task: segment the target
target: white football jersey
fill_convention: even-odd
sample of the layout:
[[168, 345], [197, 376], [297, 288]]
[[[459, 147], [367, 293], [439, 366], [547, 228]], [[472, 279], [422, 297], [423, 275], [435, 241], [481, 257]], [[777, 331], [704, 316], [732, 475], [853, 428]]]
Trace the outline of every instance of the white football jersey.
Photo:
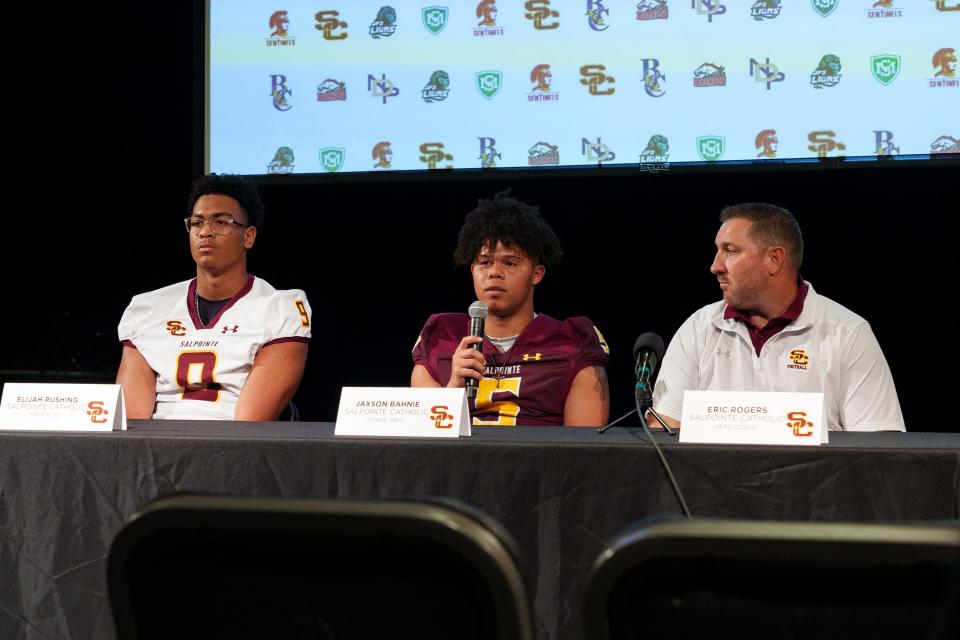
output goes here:
[[196, 278], [132, 297], [117, 330], [121, 341], [138, 349], [157, 376], [155, 418], [233, 420], [237, 401], [258, 351], [266, 345], [286, 341], [308, 341], [311, 335], [311, 310], [303, 290], [277, 290], [263, 280], [248, 275], [247, 284], [203, 327], [197, 312], [195, 301]]

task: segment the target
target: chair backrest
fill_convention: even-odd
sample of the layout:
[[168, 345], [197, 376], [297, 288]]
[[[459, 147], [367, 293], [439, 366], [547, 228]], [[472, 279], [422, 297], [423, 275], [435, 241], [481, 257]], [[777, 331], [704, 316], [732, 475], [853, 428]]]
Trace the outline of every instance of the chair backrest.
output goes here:
[[120, 640], [163, 638], [297, 638], [312, 639], [415, 638], [424, 640], [457, 638], [533, 640], [532, 620], [514, 543], [504, 529], [489, 517], [461, 503], [446, 500], [312, 500], [179, 495], [155, 501], [133, 517], [115, 537], [108, 558], [108, 589]]
[[959, 637], [960, 585], [960, 527], [956, 522], [904, 525], [716, 520], [663, 520], [638, 523], [615, 537], [597, 559], [587, 585], [584, 601], [585, 634], [588, 640], [638, 638], [659, 636], [727, 638], [952, 638]]

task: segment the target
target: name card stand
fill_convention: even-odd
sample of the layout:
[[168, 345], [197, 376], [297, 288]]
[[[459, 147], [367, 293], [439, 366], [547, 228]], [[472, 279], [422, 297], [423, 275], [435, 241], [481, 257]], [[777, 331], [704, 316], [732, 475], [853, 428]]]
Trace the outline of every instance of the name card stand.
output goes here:
[[684, 395], [680, 435], [680, 443], [784, 445], [816, 446], [828, 442], [828, 429], [823, 415], [823, 393], [773, 392], [686, 391]]
[[34, 383], [5, 383], [0, 401], [0, 429], [9, 430], [76, 431], [106, 432], [127, 429], [127, 424], [121, 387], [116, 384], [56, 384]]
[[464, 389], [387, 387], [343, 387], [335, 427], [335, 435], [354, 436], [451, 438], [471, 435], [469, 410]]

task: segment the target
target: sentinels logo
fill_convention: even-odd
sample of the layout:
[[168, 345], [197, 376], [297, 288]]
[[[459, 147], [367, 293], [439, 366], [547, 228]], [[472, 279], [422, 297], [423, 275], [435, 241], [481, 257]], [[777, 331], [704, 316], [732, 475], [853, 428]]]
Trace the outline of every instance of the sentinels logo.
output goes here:
[[755, 148], [761, 151], [756, 157], [766, 159], [772, 159], [776, 158], [779, 142], [776, 131], [771, 129], [764, 129], [758, 133], [755, 139]]
[[273, 107], [280, 111], [288, 111], [292, 106], [286, 99], [288, 95], [292, 95], [292, 90], [286, 87], [286, 76], [279, 74], [270, 75], [271, 79], [271, 95]]
[[602, 89], [599, 88], [607, 83], [612, 85], [616, 82], [615, 77], [604, 74], [606, 67], [601, 64], [595, 64], [593, 65], [585, 65], [580, 68], [581, 78], [580, 83], [588, 87], [590, 95], [597, 96], [601, 96], [612, 95], [616, 89], [612, 86]]
[[810, 362], [810, 358], [804, 349], [794, 349], [787, 355], [790, 362], [787, 366], [788, 369], [806, 370]]
[[665, 94], [665, 90], [661, 84], [666, 80], [666, 76], [659, 69], [660, 61], [657, 59], [642, 59], [643, 67], [643, 73], [644, 89], [647, 94], [652, 97], [660, 97]]
[[893, 145], [893, 133], [889, 131], [881, 130], [872, 131], [875, 135], [874, 149], [877, 156], [882, 157], [888, 157], [900, 153], [900, 147]]
[[549, 20], [559, 18], [560, 12], [550, 8], [550, 0], [529, 0], [523, 5], [526, 10], [525, 18], [533, 21], [534, 28], [538, 30], [551, 30], [559, 27], [559, 22], [555, 20], [547, 22]]
[[432, 74], [426, 85], [421, 92], [421, 96], [424, 102], [430, 103], [445, 100], [449, 94], [449, 88], [450, 82], [448, 72], [441, 70], [435, 70]]
[[867, 14], [868, 18], [899, 18], [903, 16], [903, 10], [895, 7], [893, 0], [879, 0], [872, 2], [871, 8], [867, 9]]
[[283, 146], [278, 148], [272, 161], [267, 164], [267, 175], [282, 174], [292, 174], [294, 170], [294, 151], [289, 147]]
[[816, 69], [811, 73], [810, 80], [811, 85], [816, 89], [821, 89], [825, 87], [832, 87], [837, 85], [841, 78], [841, 62], [838, 56], [831, 54], [827, 54], [822, 57]]
[[393, 82], [386, 78], [385, 74], [381, 74], [381, 78], [376, 78], [375, 76], [368, 74], [368, 89], [373, 97], [377, 97], [382, 98], [382, 104], [387, 105], [387, 99], [399, 95], [399, 88], [394, 85]]
[[647, 172], [665, 171], [669, 169], [668, 161], [669, 155], [669, 143], [667, 137], [656, 133], [649, 140], [644, 150], [639, 154], [640, 169]]
[[553, 77], [549, 64], [538, 64], [531, 70], [530, 77], [530, 81], [534, 83], [530, 93], [528, 93], [528, 101], [557, 101], [559, 98], [559, 94], [552, 91], [552, 81]]
[[955, 79], [957, 68], [957, 56], [954, 48], [941, 48], [934, 53], [932, 59], [932, 66], [936, 71], [933, 78], [928, 81], [931, 88], [955, 88], [960, 87], [960, 79]]
[[498, 11], [495, 0], [482, 0], [476, 7], [476, 15], [480, 20], [476, 28], [473, 29], [473, 36], [498, 36], [504, 34], [504, 29], [497, 26], [496, 19], [497, 21]]
[[371, 152], [371, 158], [377, 161], [373, 166], [374, 169], [392, 169], [392, 163], [393, 153], [390, 141], [379, 141], [373, 148]]
[[317, 86], [317, 102], [336, 101], [345, 101], [347, 98], [345, 83], [337, 80], [328, 78]]
[[266, 38], [266, 46], [292, 46], [296, 44], [295, 38], [289, 36], [289, 23], [288, 12], [283, 10], [273, 12], [269, 19], [269, 26], [271, 30], [270, 37]]
[[603, 19], [604, 14], [609, 15], [609, 9], [604, 6], [602, 0], [586, 0], [586, 12], [585, 14], [588, 19], [588, 26], [595, 31], [604, 31], [610, 27]]
[[322, 10], [315, 14], [316, 23], [315, 28], [321, 31], [325, 40], [342, 40], [348, 37], [348, 33], [346, 31], [335, 33], [338, 29], [345, 29], [348, 27], [347, 23], [339, 20], [339, 12], [335, 10]]
[[770, 61], [768, 56], [765, 62], [761, 63], [751, 57], [750, 61], [749, 72], [756, 82], [762, 82], [766, 83], [766, 89], [770, 90], [773, 83], [782, 82], [785, 78], [785, 74], [779, 71], [777, 66]]
[[604, 162], [611, 162], [616, 158], [616, 154], [609, 149], [608, 145], [602, 142], [601, 138], [598, 136], [596, 142], [592, 142], [586, 138], [581, 138], [581, 152], [583, 156], [588, 163], [596, 162], [599, 167]]
[[960, 154], [960, 137], [956, 138], [948, 135], [940, 135], [930, 146], [930, 150], [931, 154]]
[[369, 27], [369, 34], [374, 39], [378, 39], [391, 36], [397, 31], [397, 17], [395, 9], [390, 6], [382, 6], [378, 12], [374, 20]]
[[710, 24], [714, 16], [723, 15], [726, 11], [726, 6], [720, 3], [719, 0], [691, 0], [691, 8], [696, 10], [696, 15], [706, 15]]
[[[453, 156], [444, 151], [444, 144], [440, 142], [426, 142], [419, 146], [420, 155], [419, 160], [427, 165], [428, 170], [432, 170], [437, 169], [440, 163], [453, 160]], [[445, 169], [453, 169], [453, 164], [438, 168]]]
[[756, 21], [762, 21], [776, 18], [780, 15], [781, 9], [781, 0], [756, 0], [751, 7], [750, 12], [751, 17]]
[[501, 158], [501, 153], [495, 148], [496, 140], [489, 137], [479, 137], [480, 149], [480, 154], [478, 159], [481, 161], [481, 168], [487, 169], [496, 167], [496, 159]]
[[844, 151], [846, 147], [844, 143], [835, 141], [836, 135], [835, 131], [824, 130], [822, 131], [813, 131], [808, 134], [808, 150], [812, 151], [817, 153], [817, 157], [821, 159], [826, 158], [835, 150]]
[[642, 0], [636, 4], [636, 19], [639, 21], [658, 19], [668, 19], [669, 15], [669, 8], [667, 5], [667, 0]]
[[716, 65], [711, 63], [702, 63], [694, 72], [694, 76], [693, 83], [694, 87], [726, 86], [726, 82], [725, 67]]
[[546, 142], [539, 141], [528, 150], [528, 165], [532, 166], [553, 165], [558, 165], [560, 161], [558, 145], [552, 145]]

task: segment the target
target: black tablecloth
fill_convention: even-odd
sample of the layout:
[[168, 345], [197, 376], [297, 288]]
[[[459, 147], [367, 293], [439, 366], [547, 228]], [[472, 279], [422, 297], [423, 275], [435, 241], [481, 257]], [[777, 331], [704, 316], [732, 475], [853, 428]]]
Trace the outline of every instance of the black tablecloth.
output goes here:
[[[451, 440], [334, 438], [331, 424], [132, 421], [128, 432], [94, 434], [21, 432], [0, 432], [0, 638], [113, 638], [113, 626], [106, 592], [105, 561], [111, 540], [127, 518], [150, 499], [175, 492], [322, 498], [448, 496], [468, 502], [500, 520], [517, 540], [524, 555], [521, 568], [531, 592], [540, 638], [579, 638], [581, 597], [591, 566], [607, 540], [626, 524], [651, 515], [680, 514], [680, 507], [653, 449], [641, 431], [614, 429], [601, 436], [590, 428], [475, 428], [473, 437]], [[830, 445], [811, 447], [681, 445], [665, 434], [657, 435], [693, 515], [761, 519], [884, 522], [957, 519], [960, 514], [960, 433], [832, 433]]]

